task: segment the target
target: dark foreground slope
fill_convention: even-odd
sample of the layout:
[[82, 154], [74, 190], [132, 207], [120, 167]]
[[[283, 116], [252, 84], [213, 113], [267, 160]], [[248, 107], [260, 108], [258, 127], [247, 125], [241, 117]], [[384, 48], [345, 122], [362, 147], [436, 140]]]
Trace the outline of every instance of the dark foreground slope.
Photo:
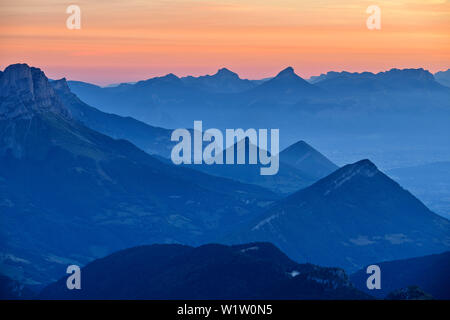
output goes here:
[[178, 245], [155, 245], [138, 247], [121, 251], [88, 264], [81, 272], [83, 281], [81, 290], [66, 290], [66, 277], [42, 290], [40, 298], [45, 299], [366, 299], [371, 297], [353, 288], [343, 270], [334, 268], [324, 268], [307, 264], [298, 264], [289, 259], [273, 245], [266, 243], [253, 243], [237, 246], [227, 246], [211, 244], [196, 248]]

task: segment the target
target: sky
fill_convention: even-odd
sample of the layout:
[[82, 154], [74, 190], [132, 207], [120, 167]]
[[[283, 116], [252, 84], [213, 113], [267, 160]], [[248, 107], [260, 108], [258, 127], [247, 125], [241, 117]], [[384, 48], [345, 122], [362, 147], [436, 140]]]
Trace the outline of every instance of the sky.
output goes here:
[[[357, 72], [364, 71], [378, 72], [394, 68], [424, 68], [434, 72], [448, 69], [450, 65], [450, 0], [398, 0], [394, 1], [376, 0], [220, 0], [127, 0], [64, 1], [58, 0], [0, 0], [0, 66], [2, 70], [9, 64], [21, 62], [44, 69], [48, 77], [92, 82], [101, 85], [138, 80], [173, 73], [179, 76], [213, 74], [222, 66], [236, 72], [243, 78], [255, 79], [273, 76], [287, 66], [292, 66], [299, 75], [305, 78], [332, 70]], [[67, 14], [65, 9], [73, 3], [81, 8], [81, 30], [71, 30], [66, 27]], [[369, 30], [365, 24], [369, 14], [365, 12], [369, 5], [378, 5], [381, 10], [381, 30]]]

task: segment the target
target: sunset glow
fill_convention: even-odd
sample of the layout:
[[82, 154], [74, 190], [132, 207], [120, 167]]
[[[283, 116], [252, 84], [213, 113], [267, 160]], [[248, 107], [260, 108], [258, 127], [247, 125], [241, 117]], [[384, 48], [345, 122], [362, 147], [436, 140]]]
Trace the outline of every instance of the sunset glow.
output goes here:
[[[305, 77], [332, 70], [363, 71], [381, 71], [392, 68], [422, 67], [433, 72], [450, 68], [450, 2], [443, 0], [358, 1], [354, 0], [319, 0], [311, 1], [289, 0], [194, 0], [152, 1], [134, 0], [130, 1], [104, 0], [74, 2], [55, 0], [34, 1], [28, 0], [3, 0], [0, 4], [0, 66], [2, 70], [11, 63], [24, 62], [44, 69], [49, 77], [57, 78], [62, 77], [102, 84], [139, 80], [172, 72], [179, 76], [211, 74], [221, 67], [226, 67], [238, 73], [244, 78], [262, 78], [271, 76], [286, 66], [293, 66], [298, 74]], [[80, 5], [82, 15], [82, 30], [66, 29], [66, 8], [71, 4]], [[368, 30], [366, 26], [366, 7], [376, 3], [381, 9], [381, 30]]]

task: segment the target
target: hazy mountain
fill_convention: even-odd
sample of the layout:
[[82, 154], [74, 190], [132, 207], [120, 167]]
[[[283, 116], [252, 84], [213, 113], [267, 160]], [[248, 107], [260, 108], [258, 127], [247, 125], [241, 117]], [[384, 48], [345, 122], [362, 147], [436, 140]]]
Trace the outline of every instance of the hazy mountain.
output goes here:
[[434, 74], [434, 78], [435, 78], [437, 82], [448, 87], [450, 87], [450, 69], [445, 70], [447, 71], [441, 71]]
[[88, 127], [116, 139], [126, 139], [148, 153], [155, 154], [165, 157], [170, 157], [170, 153], [174, 143], [170, 141], [172, 130], [151, 126], [130, 117], [123, 117], [113, 114], [106, 113], [88, 105], [82, 101], [74, 94], [70, 90], [65, 79], [50, 82], [64, 105], [69, 109], [73, 117], [81, 122]]
[[370, 72], [357, 73], [341, 72], [328, 72], [321, 80], [316, 82], [316, 85], [329, 91], [345, 93], [349, 92], [362, 94], [368, 91], [389, 91], [396, 90], [400, 91], [411, 90], [448, 90], [437, 82], [433, 76], [428, 70], [421, 69], [392, 69], [388, 71], [375, 74]]
[[431, 210], [450, 219], [450, 162], [443, 161], [414, 166], [410, 167], [398, 168], [390, 170], [387, 173], [395, 180], [410, 191], [428, 206]]
[[[123, 116], [131, 116], [134, 118], [148, 123], [166, 127], [177, 127], [181, 124], [177, 122], [177, 114], [185, 115], [189, 109], [191, 113], [200, 106], [204, 106], [207, 97], [209, 93], [191, 87], [186, 84], [179, 78], [173, 74], [169, 74], [165, 76], [152, 78], [147, 80], [140, 81], [134, 84], [123, 84], [116, 87], [112, 87], [102, 88], [90, 85], [68, 82], [70, 89], [74, 93], [83, 101], [89, 105], [94, 106], [102, 111]], [[188, 125], [192, 126], [192, 122]]]
[[288, 164], [293, 167], [299, 170], [312, 176], [317, 180], [329, 174], [338, 169], [338, 166], [333, 163], [327, 158], [322, 154], [308, 144], [304, 141], [298, 141], [298, 142], [290, 146], [283, 150], [280, 154], [280, 160], [284, 163]]
[[273, 103], [274, 98], [277, 103], [296, 102], [301, 99], [311, 96], [315, 94], [319, 94], [321, 90], [317, 87], [311, 84], [296, 74], [291, 66], [278, 73], [275, 77], [265, 82], [253, 89], [248, 91], [246, 94], [252, 98], [252, 103], [255, 103], [254, 99], [261, 100], [266, 103], [269, 102]]
[[268, 241], [275, 244], [289, 256], [299, 262], [309, 262], [322, 265], [343, 267], [348, 270], [355, 270], [371, 262], [406, 258], [445, 251], [450, 248], [450, 222], [427, 209], [421, 202], [380, 171], [368, 160], [363, 160], [341, 168], [310, 186], [276, 203], [262, 216], [258, 216], [256, 220], [243, 230], [229, 237], [233, 242]]
[[[236, 180], [247, 183], [257, 184], [277, 192], [293, 192], [309, 185], [338, 168], [317, 151], [302, 141], [282, 151], [280, 170], [276, 176], [260, 176], [260, 165], [249, 165], [247, 157], [245, 165], [192, 165], [191, 168], [211, 174]], [[50, 82], [64, 105], [68, 107], [73, 117], [90, 128], [115, 138], [120, 138], [128, 140], [150, 154], [155, 154], [170, 159], [170, 152], [175, 143], [170, 140], [172, 130], [154, 127], [129, 117], [123, 117], [112, 114], [105, 113], [89, 106], [76, 97], [70, 90], [65, 79]], [[248, 156], [248, 141], [247, 139], [245, 152]], [[222, 157], [225, 163], [226, 150]], [[236, 154], [238, 149], [236, 144], [234, 148]], [[258, 155], [260, 149], [256, 147]]]
[[[219, 157], [226, 164], [226, 154], [234, 151], [233, 155], [234, 163], [225, 165], [215, 164], [190, 165], [191, 168], [202, 171], [209, 174], [228, 178], [247, 183], [255, 184], [272, 190], [279, 193], [290, 193], [308, 186], [338, 168], [338, 167], [304, 141], [300, 141], [282, 151], [279, 158], [279, 170], [277, 174], [273, 175], [261, 175], [260, 168], [265, 166], [260, 164], [259, 157], [260, 147], [254, 146], [257, 156], [257, 164], [249, 164], [249, 149], [250, 143], [248, 138], [246, 138], [243, 147], [238, 143], [220, 153]], [[237, 164], [237, 158], [238, 152], [245, 152], [245, 164]]]
[[450, 266], [450, 252], [444, 252], [446, 253], [425, 256], [416, 258], [401, 260], [373, 263], [379, 266], [381, 271], [381, 290], [368, 290], [366, 286], [367, 276], [366, 267], [350, 276], [352, 283], [361, 290], [380, 298], [384, 298], [391, 292], [412, 286], [418, 286], [435, 299], [441, 299], [450, 300], [450, 278], [449, 274]]
[[208, 75], [197, 77], [190, 76], [181, 78], [184, 83], [194, 88], [202, 90], [211, 92], [226, 93], [232, 93], [241, 92], [252, 88], [256, 86], [254, 82], [244, 79], [240, 79], [239, 75], [225, 68], [220, 68], [215, 75]]
[[[251, 142], [246, 137], [244, 144], [236, 143], [231, 147], [220, 153], [218, 157], [222, 159], [224, 165], [214, 164], [191, 165], [190, 167], [204, 172], [209, 174], [228, 178], [265, 187], [279, 193], [289, 193], [305, 187], [315, 182], [314, 178], [306, 172], [302, 172], [288, 164], [279, 161], [279, 171], [274, 175], [261, 175], [261, 168], [269, 165], [261, 165], [259, 154], [261, 149], [257, 146], [251, 146], [256, 150], [257, 160], [257, 164], [250, 164], [249, 159]], [[244, 164], [237, 164], [238, 153], [245, 152], [245, 160]], [[229, 153], [233, 153], [234, 164], [226, 164], [226, 158]]]
[[227, 246], [211, 244], [196, 248], [178, 245], [159, 245], [145, 246], [124, 250], [94, 261], [82, 269], [83, 281], [83, 290], [67, 290], [65, 277], [43, 290], [39, 298], [46, 299], [366, 299], [370, 297], [352, 287], [344, 271], [336, 268], [325, 268], [307, 264], [296, 264], [270, 243], [251, 243], [237, 246]]
[[[168, 128], [192, 128], [193, 120], [202, 120], [205, 126], [211, 128], [280, 128], [281, 147], [285, 147], [301, 139], [312, 141], [325, 152], [336, 151], [348, 156], [340, 163], [347, 163], [356, 159], [349, 155], [352, 150], [373, 147], [361, 157], [368, 157], [374, 152], [391, 152], [390, 148], [401, 150], [399, 157], [411, 158], [404, 146], [423, 149], [419, 144], [424, 141], [433, 141], [433, 145], [425, 144], [429, 150], [421, 151], [421, 157], [430, 152], [435, 153], [447, 145], [443, 138], [449, 134], [446, 120], [450, 114], [450, 90], [435, 81], [432, 74], [422, 69], [394, 69], [376, 74], [367, 72], [361, 73], [331, 72], [326, 75], [328, 79], [312, 84], [299, 77], [292, 68], [286, 68], [275, 77], [262, 83], [252, 82], [256, 87], [237, 92], [218, 92], [187, 85], [186, 78], [180, 79], [173, 75], [141, 81], [135, 84], [126, 84], [113, 88], [105, 88], [69, 82], [71, 89], [82, 101], [103, 111], [124, 116], [129, 116], [152, 125]], [[208, 77], [188, 78], [199, 84], [220, 78], [219, 73]], [[222, 71], [230, 78], [236, 80], [236, 75]], [[385, 167], [393, 167], [389, 164], [379, 163]], [[330, 148], [322, 148], [326, 143]]]
[[217, 236], [244, 221], [253, 217], [260, 208], [275, 198], [274, 194], [260, 187], [248, 185], [222, 178], [210, 176], [200, 172], [163, 163], [124, 140], [116, 140], [92, 130], [75, 121], [56, 94], [42, 71], [23, 65], [11, 65], [5, 69], [0, 79], [0, 209], [0, 238], [2, 245], [0, 253], [0, 271], [27, 284], [47, 283], [70, 263], [81, 264], [118, 249], [146, 243], [163, 243], [178, 242], [196, 244]]

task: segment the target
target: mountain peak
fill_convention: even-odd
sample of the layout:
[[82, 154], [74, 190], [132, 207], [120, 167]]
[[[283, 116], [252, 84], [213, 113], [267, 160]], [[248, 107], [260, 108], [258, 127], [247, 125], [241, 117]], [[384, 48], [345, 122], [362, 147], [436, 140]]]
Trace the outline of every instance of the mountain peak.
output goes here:
[[[378, 169], [374, 163], [367, 159], [363, 159], [354, 163], [343, 166], [317, 182], [310, 187], [317, 190], [325, 196], [335, 193], [342, 189], [355, 188], [355, 185], [365, 184], [378, 185], [378, 186], [383, 185], [387, 181], [393, 181], [382, 173]], [[378, 179], [375, 181], [371, 179]]]
[[52, 81], [51, 84], [53, 88], [60, 91], [65, 93], [69, 93], [71, 92], [67, 82], [66, 78], [62, 78], [62, 79]]
[[235, 73], [226, 68], [222, 68], [220, 69], [219, 69], [215, 75], [215, 76], [231, 78], [239, 78], [238, 74]]
[[298, 77], [298, 76], [295, 72], [293, 68], [289, 66], [281, 71], [280, 71], [276, 77], [276, 78], [290, 76], [294, 76]]
[[69, 111], [64, 107], [51, 86], [48, 79], [40, 69], [28, 66], [27, 64], [14, 64], [7, 67], [1, 75], [0, 80], [0, 118], [12, 118], [21, 117], [28, 118], [32, 117], [33, 113], [40, 112], [51, 112], [56, 113], [65, 117], [69, 117]]
[[326, 157], [303, 140], [301, 140], [289, 146], [280, 153], [280, 161], [288, 164], [308, 174], [317, 180], [328, 175], [339, 168]]
[[300, 140], [295, 143], [289, 146], [286, 150], [304, 150], [306, 148], [311, 149], [309, 148], [313, 148], [310, 145], [303, 140]]

